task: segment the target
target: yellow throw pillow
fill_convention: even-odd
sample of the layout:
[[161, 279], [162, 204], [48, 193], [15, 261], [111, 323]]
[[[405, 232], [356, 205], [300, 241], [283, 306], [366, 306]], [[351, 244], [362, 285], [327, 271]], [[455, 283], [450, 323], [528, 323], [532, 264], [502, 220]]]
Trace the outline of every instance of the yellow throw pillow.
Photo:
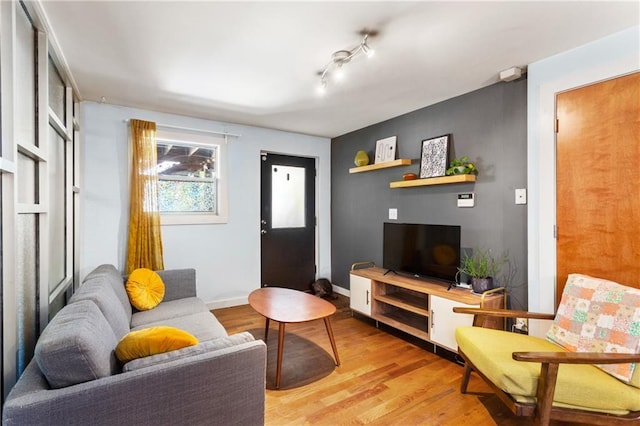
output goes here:
[[197, 345], [199, 342], [197, 338], [191, 334], [183, 330], [174, 327], [164, 326], [157, 326], [136, 331], [132, 331], [123, 337], [118, 344], [115, 351], [117, 359], [123, 364], [135, 359], [172, 351], [191, 346]]
[[126, 285], [126, 290], [132, 306], [139, 310], [148, 310], [154, 308], [163, 300], [165, 292], [165, 286], [160, 276], [154, 271], [144, 268], [133, 270], [128, 279]]

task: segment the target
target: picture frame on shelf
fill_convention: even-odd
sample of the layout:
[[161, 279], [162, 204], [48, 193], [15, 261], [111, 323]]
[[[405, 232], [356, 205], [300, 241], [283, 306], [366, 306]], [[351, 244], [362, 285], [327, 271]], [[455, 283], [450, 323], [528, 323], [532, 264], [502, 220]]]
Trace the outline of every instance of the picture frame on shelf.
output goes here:
[[376, 144], [375, 160], [374, 163], [377, 164], [395, 160], [396, 150], [397, 136], [392, 136], [377, 141]]
[[445, 176], [448, 159], [450, 134], [440, 136], [423, 140], [421, 150], [420, 173], [419, 177], [422, 179], [425, 178]]

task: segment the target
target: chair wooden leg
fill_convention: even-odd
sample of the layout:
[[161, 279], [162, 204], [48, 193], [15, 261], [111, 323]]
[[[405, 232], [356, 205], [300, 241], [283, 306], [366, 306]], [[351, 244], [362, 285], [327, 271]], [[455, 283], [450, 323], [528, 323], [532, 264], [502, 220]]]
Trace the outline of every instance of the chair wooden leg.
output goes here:
[[556, 363], [543, 363], [542, 362], [537, 391], [537, 401], [534, 421], [536, 425], [545, 426], [549, 425], [551, 418], [551, 413], [559, 365]]
[[461, 382], [460, 392], [464, 394], [467, 392], [467, 388], [472, 370], [471, 364], [470, 364], [467, 360], [465, 364], [465, 369], [462, 381]]

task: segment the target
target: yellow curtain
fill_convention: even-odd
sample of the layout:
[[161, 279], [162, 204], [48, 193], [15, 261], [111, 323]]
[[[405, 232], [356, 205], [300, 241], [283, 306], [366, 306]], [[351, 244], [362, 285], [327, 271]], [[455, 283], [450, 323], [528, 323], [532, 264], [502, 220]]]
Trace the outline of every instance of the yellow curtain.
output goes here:
[[126, 272], [130, 273], [137, 268], [147, 268], [153, 270], [164, 270], [158, 198], [158, 184], [156, 138], [156, 123], [132, 119], [130, 123], [133, 153], [130, 193], [130, 210], [128, 246]]

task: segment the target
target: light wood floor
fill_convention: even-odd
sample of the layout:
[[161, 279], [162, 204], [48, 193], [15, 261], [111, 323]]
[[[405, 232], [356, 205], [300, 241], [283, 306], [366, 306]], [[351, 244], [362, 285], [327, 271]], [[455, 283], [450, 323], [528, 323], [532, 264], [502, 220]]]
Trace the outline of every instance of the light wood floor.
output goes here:
[[[356, 425], [363, 424], [386, 425], [532, 425], [531, 420], [515, 417], [508, 411], [483, 381], [473, 374], [469, 387], [471, 394], [461, 394], [459, 390], [463, 366], [427, 351], [430, 345], [382, 325], [378, 330], [372, 320], [358, 314], [354, 316], [348, 306], [348, 297], [339, 296], [332, 301], [339, 308], [331, 320], [341, 363], [338, 368], [334, 364], [331, 347], [322, 321], [287, 325], [285, 340], [281, 390], [274, 390], [277, 337], [277, 323], [272, 322], [268, 340], [266, 425]], [[213, 310], [230, 334], [248, 330], [257, 338], [264, 338], [264, 320], [249, 305]]]

